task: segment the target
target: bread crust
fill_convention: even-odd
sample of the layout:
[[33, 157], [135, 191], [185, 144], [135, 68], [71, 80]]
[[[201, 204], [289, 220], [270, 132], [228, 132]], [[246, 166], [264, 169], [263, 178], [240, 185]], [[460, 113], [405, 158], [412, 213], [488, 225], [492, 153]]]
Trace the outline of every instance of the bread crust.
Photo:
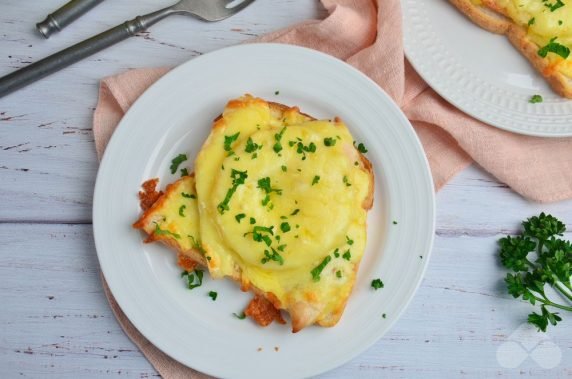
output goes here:
[[524, 55], [531, 64], [545, 79], [551, 86], [555, 92], [564, 97], [568, 98], [572, 98], [572, 78], [568, 77], [558, 70], [549, 60], [538, 55], [539, 46], [530, 39], [525, 28], [515, 23], [507, 17], [502, 8], [498, 6], [495, 0], [482, 0], [481, 5], [476, 5], [470, 0], [448, 0], [453, 5], [475, 23], [484, 29], [494, 33], [506, 35], [509, 40], [522, 55]]

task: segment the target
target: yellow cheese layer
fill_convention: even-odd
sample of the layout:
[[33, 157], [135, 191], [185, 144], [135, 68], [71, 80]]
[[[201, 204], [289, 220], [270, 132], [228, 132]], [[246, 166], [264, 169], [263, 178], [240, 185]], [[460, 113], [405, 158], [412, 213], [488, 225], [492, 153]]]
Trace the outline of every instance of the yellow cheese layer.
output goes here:
[[[247, 97], [225, 110], [223, 119], [218, 121], [196, 160], [197, 189], [201, 222], [201, 239], [209, 259], [209, 270], [214, 277], [232, 276], [263, 291], [273, 293], [285, 309], [299, 301], [316, 304], [324, 317], [343, 308], [355, 279], [355, 272], [365, 249], [366, 237], [366, 212], [362, 206], [371, 185], [371, 179], [364, 169], [359, 155], [353, 145], [353, 139], [343, 122], [310, 121], [293, 109], [278, 120], [265, 102]], [[239, 133], [230, 145], [225, 149], [225, 139], [232, 137]], [[230, 192], [232, 192], [226, 208], [222, 207]]]
[[[563, 6], [556, 8], [552, 11], [550, 7], [557, 4], [559, 0], [496, 0], [497, 4], [502, 7], [514, 22], [528, 29], [528, 34], [532, 41], [537, 44], [540, 48], [548, 44], [552, 39], [556, 37], [556, 42], [572, 49], [572, 0], [562, 0]], [[553, 66], [558, 66], [558, 69], [568, 76], [572, 77], [572, 55], [565, 59], [558, 55], [553, 53], [548, 53], [547, 57]]]
[[174, 239], [183, 251], [198, 247], [199, 235], [199, 215], [198, 211], [195, 187], [195, 178], [190, 176], [185, 176], [167, 187], [166, 192], [160, 203], [153, 210], [150, 216], [155, 225], [154, 233], [157, 239]]

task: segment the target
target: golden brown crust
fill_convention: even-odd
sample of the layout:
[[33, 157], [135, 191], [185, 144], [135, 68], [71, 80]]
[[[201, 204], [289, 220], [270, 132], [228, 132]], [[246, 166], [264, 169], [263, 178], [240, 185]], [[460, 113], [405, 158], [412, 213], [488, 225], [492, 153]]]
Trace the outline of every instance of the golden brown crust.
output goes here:
[[506, 35], [510, 41], [529, 61], [533, 66], [546, 80], [557, 93], [563, 97], [572, 98], [572, 79], [562, 74], [554, 64], [551, 64], [549, 60], [538, 55], [539, 46], [529, 39], [526, 29], [521, 26], [514, 23], [504, 14], [504, 10], [497, 4], [495, 0], [482, 0], [482, 5], [476, 5], [470, 0], [449, 0], [453, 5], [478, 25], [483, 28], [494, 33]]
[[494, 11], [490, 7], [488, 8], [484, 6], [478, 6], [472, 3], [471, 0], [449, 0], [452, 4], [475, 23], [481, 27], [491, 32], [498, 34], [505, 34], [508, 30], [511, 24], [511, 21], [501, 14]]

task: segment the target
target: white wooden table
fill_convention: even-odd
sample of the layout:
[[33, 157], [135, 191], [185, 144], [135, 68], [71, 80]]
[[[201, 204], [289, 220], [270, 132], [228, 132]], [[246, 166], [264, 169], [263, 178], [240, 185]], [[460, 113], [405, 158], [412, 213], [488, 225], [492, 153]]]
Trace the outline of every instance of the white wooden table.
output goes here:
[[[136, 67], [177, 65], [195, 56], [304, 20], [325, 16], [325, 10], [314, 0], [258, 0], [252, 7], [225, 22], [208, 24], [185, 18], [173, 18], [154, 27], [151, 31], [125, 42], [1, 100], [0, 103], [0, 378], [35, 377], [71, 378], [86, 377], [145, 378], [159, 376], [117, 325], [101, 289], [91, 224], [91, 204], [97, 165], [91, 123], [100, 78]], [[386, 336], [361, 356], [322, 377], [326, 378], [421, 377], [427, 378], [540, 376], [549, 378], [572, 377], [572, 318], [568, 315], [560, 326], [540, 339], [541, 334], [517, 331], [532, 308], [507, 296], [502, 280], [505, 274], [498, 264], [495, 240], [518, 229], [520, 220], [546, 210], [566, 221], [572, 230], [572, 201], [544, 205], [527, 202], [478, 167], [469, 167], [437, 195], [437, 234], [432, 258], [424, 282], [404, 316]], [[138, 14], [169, 4], [170, 0], [106, 1], [73, 25], [46, 41], [35, 32], [34, 25], [64, 0], [37, 1], [0, 0], [0, 76]]]

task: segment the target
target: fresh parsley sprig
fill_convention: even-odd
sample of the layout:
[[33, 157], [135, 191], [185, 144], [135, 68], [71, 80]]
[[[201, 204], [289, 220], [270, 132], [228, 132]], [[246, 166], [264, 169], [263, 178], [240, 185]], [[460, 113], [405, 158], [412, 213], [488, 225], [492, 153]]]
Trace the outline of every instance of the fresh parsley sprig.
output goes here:
[[[532, 217], [522, 223], [524, 230], [521, 234], [513, 237], [508, 236], [499, 240], [499, 252], [502, 265], [513, 272], [507, 274], [505, 281], [509, 294], [516, 298], [520, 298], [534, 305], [540, 305], [541, 314], [534, 312], [528, 315], [528, 322], [536, 326], [539, 330], [545, 332], [549, 323], [554, 326], [562, 319], [558, 312], [551, 312], [548, 308], [554, 308], [566, 311], [572, 312], [572, 243], [560, 238], [566, 230], [564, 223], [551, 215], [542, 214]], [[545, 285], [551, 286], [559, 293], [566, 304], [562, 304], [549, 299], [545, 291]]]

